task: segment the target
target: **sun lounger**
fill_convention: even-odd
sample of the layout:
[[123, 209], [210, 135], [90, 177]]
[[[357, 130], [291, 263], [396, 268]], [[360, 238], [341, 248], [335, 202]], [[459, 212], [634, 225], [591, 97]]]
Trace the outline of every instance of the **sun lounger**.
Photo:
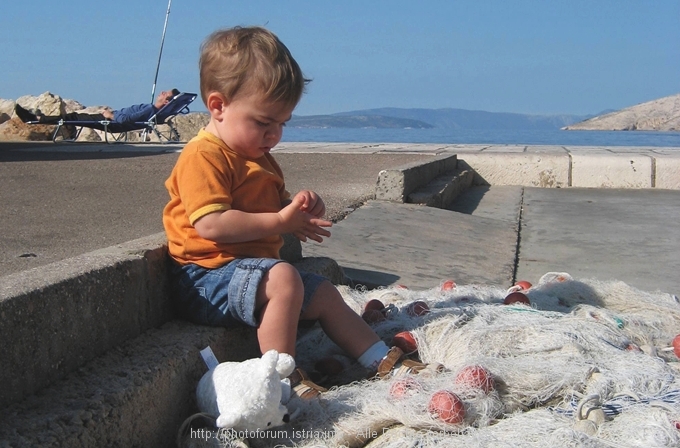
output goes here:
[[[189, 105], [193, 102], [197, 95], [193, 93], [180, 93], [174, 97], [152, 117], [148, 121], [129, 123], [117, 123], [109, 120], [95, 121], [75, 121], [61, 120], [57, 123], [52, 139], [55, 143], [61, 135], [63, 141], [76, 141], [83, 128], [90, 128], [103, 131], [105, 140], [108, 143], [127, 141], [127, 133], [131, 131], [142, 131], [141, 141], [146, 141], [146, 136], [153, 132], [162, 143], [180, 141], [180, 136], [172, 121], [176, 115], [189, 113]], [[72, 133], [66, 132], [66, 125], [77, 128], [75, 135], [66, 137]], [[158, 126], [164, 124], [169, 126], [168, 131], [163, 132]], [[28, 122], [34, 124], [38, 122]]]

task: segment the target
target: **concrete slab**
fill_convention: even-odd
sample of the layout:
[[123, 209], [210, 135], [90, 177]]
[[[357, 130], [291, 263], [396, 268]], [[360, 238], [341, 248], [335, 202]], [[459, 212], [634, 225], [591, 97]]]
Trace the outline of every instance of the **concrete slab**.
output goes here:
[[521, 185], [547, 188], [564, 187], [569, 185], [570, 160], [567, 152], [555, 153], [539, 153], [517, 152], [489, 153], [485, 152], [470, 154], [463, 154], [459, 156], [460, 166], [474, 170], [477, 175], [474, 183], [478, 185]]
[[271, 151], [274, 153], [312, 153], [317, 152], [326, 153], [365, 154], [390, 153], [410, 153], [437, 154], [446, 150], [451, 145], [443, 144], [424, 144], [402, 143], [329, 143], [283, 142]]
[[569, 154], [566, 148], [562, 146], [546, 145], [532, 145], [526, 147], [526, 152], [530, 153], [541, 154]]
[[676, 151], [669, 154], [655, 154], [655, 188], [680, 190], [680, 152]]
[[620, 150], [621, 146], [616, 148], [603, 146], [565, 146], [567, 151], [572, 154], [581, 153], [592, 154], [596, 153], [607, 154], [613, 154]]
[[656, 147], [650, 149], [650, 152], [656, 154], [672, 155], [676, 155], [680, 152], [680, 148], [674, 147]]
[[444, 145], [442, 149], [447, 152], [455, 152], [453, 153], [462, 152], [478, 152], [483, 150], [491, 146], [487, 144], [448, 144]]
[[575, 187], [596, 188], [652, 188], [652, 179], [653, 160], [649, 155], [627, 154], [611, 154], [572, 152], [572, 161], [571, 186]]
[[671, 190], [565, 189], [548, 189], [526, 188], [524, 195], [517, 278], [535, 282], [546, 272], [563, 271], [579, 278], [596, 278], [600, 280], [618, 279], [643, 290], [665, 292], [680, 295], [680, 255], [680, 193]]
[[523, 187], [517, 186], [474, 186], [469, 189], [458, 197], [448, 208], [448, 210], [483, 218], [502, 220], [515, 223], [519, 221], [520, 208], [522, 203]]
[[370, 201], [331, 229], [332, 237], [319, 244], [303, 244], [303, 255], [308, 256], [324, 256], [333, 258], [342, 266], [348, 276], [357, 282], [368, 286], [402, 284], [414, 289], [424, 289], [436, 286], [443, 280], [450, 278], [463, 284], [478, 283], [508, 285], [512, 278], [516, 244], [517, 223], [494, 219], [476, 217], [444, 210], [408, 204], [398, 204], [379, 201]]
[[490, 153], [522, 153], [526, 151], [527, 145], [517, 145], [509, 144], [507, 145], [491, 145], [485, 148], [483, 152]]

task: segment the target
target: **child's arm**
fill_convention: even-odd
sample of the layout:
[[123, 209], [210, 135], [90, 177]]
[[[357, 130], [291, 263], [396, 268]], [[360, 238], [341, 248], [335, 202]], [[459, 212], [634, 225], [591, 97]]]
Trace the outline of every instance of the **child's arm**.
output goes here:
[[277, 213], [250, 213], [232, 209], [222, 212], [211, 213], [202, 217], [193, 224], [199, 236], [212, 241], [226, 243], [234, 243], [251, 241], [273, 235], [292, 233], [304, 241], [308, 238], [321, 243], [324, 237], [329, 237], [331, 233], [323, 228], [329, 227], [333, 224], [301, 209], [310, 199], [304, 194], [298, 193], [289, 204]]

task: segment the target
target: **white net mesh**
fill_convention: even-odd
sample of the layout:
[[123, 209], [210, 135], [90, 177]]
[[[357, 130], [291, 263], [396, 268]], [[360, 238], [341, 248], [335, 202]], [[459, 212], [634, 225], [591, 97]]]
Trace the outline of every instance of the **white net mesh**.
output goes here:
[[[675, 295], [640, 291], [621, 282], [603, 282], [595, 280], [575, 280], [565, 273], [548, 273], [526, 293], [532, 305], [502, 305], [507, 292], [504, 288], [478, 285], [459, 285], [447, 291], [439, 287], [423, 291], [393, 288], [370, 291], [340, 289], [348, 304], [360, 314], [365, 303], [376, 298], [388, 306], [387, 319], [374, 325], [374, 329], [389, 346], [395, 333], [411, 331], [417, 342], [419, 359], [426, 363], [442, 363], [447, 369], [438, 375], [420, 375], [382, 380], [366, 380], [366, 371], [355, 363], [332, 379], [338, 384], [317, 400], [298, 403], [300, 411], [292, 423], [267, 436], [250, 438], [250, 446], [343, 446], [400, 447], [406, 446], [505, 447], [680, 447], [680, 370], [676, 356], [669, 348], [674, 337], [680, 332], [680, 305]], [[298, 364], [309, 370], [322, 357], [343, 354], [317, 327], [302, 334], [298, 346]], [[494, 387], [487, 392], [468, 381], [455, 381], [460, 370], [472, 365], [481, 366], [491, 374]], [[431, 312], [414, 317], [405, 312], [407, 305], [418, 300], [426, 302]], [[460, 402], [445, 397], [431, 404], [432, 395], [443, 389], [457, 396]], [[445, 421], [455, 421], [461, 406], [464, 414], [459, 424]]]

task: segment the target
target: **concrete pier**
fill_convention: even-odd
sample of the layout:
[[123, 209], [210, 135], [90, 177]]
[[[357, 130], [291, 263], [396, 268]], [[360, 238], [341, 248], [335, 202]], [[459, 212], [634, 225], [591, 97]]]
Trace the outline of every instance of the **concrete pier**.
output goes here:
[[[170, 446], [181, 421], [194, 409], [193, 390], [204, 369], [197, 350], [210, 343], [221, 361], [258, 356], [253, 332], [196, 327], [176, 319], [169, 304], [164, 239], [159, 215], [168, 197], [163, 186], [181, 147], [153, 145], [58, 145], [14, 144], [0, 146], [2, 252], [0, 286], [0, 408], [0, 447], [29, 446]], [[518, 279], [534, 281], [546, 271], [564, 271], [578, 277], [621, 280], [641, 289], [680, 294], [680, 256], [680, 148], [646, 148], [460, 145], [282, 143], [275, 151], [292, 192], [305, 188], [317, 191], [326, 201], [329, 216], [337, 220], [324, 244], [302, 244], [303, 260], [290, 260], [323, 270], [338, 280], [372, 287], [400, 283], [415, 289], [433, 287], [443, 280], [508, 286]]]

